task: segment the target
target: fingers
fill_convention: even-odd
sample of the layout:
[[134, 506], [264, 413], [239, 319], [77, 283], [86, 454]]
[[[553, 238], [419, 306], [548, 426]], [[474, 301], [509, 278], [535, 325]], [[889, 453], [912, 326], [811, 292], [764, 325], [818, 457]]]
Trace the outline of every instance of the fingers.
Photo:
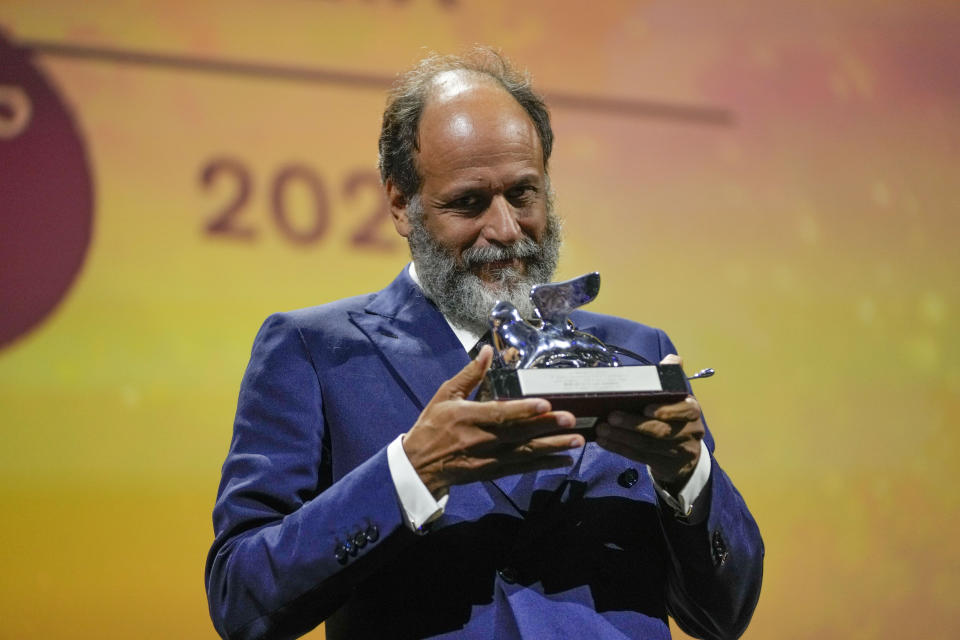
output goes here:
[[597, 444], [603, 448], [633, 460], [650, 464], [660, 478], [672, 478], [680, 471], [695, 463], [699, 454], [699, 440], [703, 434], [693, 430], [679, 438], [667, 439], [652, 437], [645, 434], [614, 428], [605, 423], [597, 426]]
[[583, 447], [585, 442], [581, 435], [570, 435], [550, 436], [528, 440], [518, 444], [504, 445], [488, 453], [466, 457], [459, 457], [449, 463], [446, 470], [452, 477], [451, 484], [457, 484], [486, 480], [533, 471], [558, 468], [569, 466], [574, 460], [566, 452], [571, 449]]
[[690, 422], [700, 419], [702, 412], [699, 404], [693, 396], [687, 396], [682, 402], [663, 405], [654, 404], [645, 406], [643, 416], [620, 411], [614, 411], [608, 417], [607, 421], [613, 426], [619, 427], [632, 428], [646, 420], [653, 419], [665, 422]]
[[[585, 444], [584, 436], [577, 434], [563, 434], [530, 439], [516, 444], [506, 449], [501, 448], [497, 455], [486, 458], [485, 462], [490, 466], [496, 469], [497, 476], [512, 475], [518, 469], [525, 471], [540, 468], [552, 468], [573, 463], [570, 455], [560, 455], [571, 449], [582, 448]], [[540, 467], [541, 463], [548, 466]], [[556, 464], [562, 461], [562, 465]]]
[[696, 452], [691, 447], [683, 446], [678, 443], [658, 443], [651, 448], [649, 440], [645, 441], [642, 446], [638, 446], [637, 439], [643, 437], [638, 434], [618, 433], [611, 428], [606, 431], [598, 427], [597, 444], [603, 448], [627, 458], [658, 467], [683, 467], [696, 457]]
[[625, 420], [618, 420], [612, 415], [606, 424], [614, 431], [622, 432], [632, 434], [642, 434], [651, 438], [666, 440], [670, 440], [676, 437], [686, 423], [681, 424], [677, 423], [668, 423], [663, 421], [640, 418], [633, 416]]
[[[540, 415], [524, 420], [519, 420], [508, 424], [496, 426], [490, 429], [498, 441], [508, 443], [519, 443], [535, 438], [565, 430], [572, 430], [576, 425], [576, 419], [570, 412], [552, 412]], [[570, 438], [565, 433], [560, 436]]]
[[459, 372], [455, 376], [443, 383], [434, 397], [434, 401], [441, 401], [450, 399], [465, 398], [477, 387], [482, 380], [492, 361], [493, 351], [489, 345], [484, 345], [476, 358], [469, 363]]
[[531, 398], [526, 399], [503, 401], [496, 401], [465, 403], [461, 410], [463, 418], [475, 424], [485, 426], [492, 426], [518, 420], [527, 419], [550, 412], [551, 406], [549, 402], [543, 399]]
[[[607, 424], [599, 424], [597, 428], [598, 443], [618, 443], [636, 450], [640, 449], [646, 452], [665, 453], [672, 451], [685, 443], [691, 438], [693, 434], [685, 433], [672, 434], [665, 437], [652, 433], [648, 430], [641, 430], [639, 426], [636, 430], [630, 430], [615, 428]], [[665, 427], [669, 429], [669, 425], [661, 423]], [[643, 423], [644, 427], [652, 423]]]
[[523, 400], [521, 401], [498, 401], [482, 403], [464, 401], [449, 407], [451, 412], [456, 412], [459, 423], [471, 427], [470, 446], [478, 446], [487, 450], [505, 443], [518, 443], [550, 433], [574, 428], [577, 419], [569, 412], [563, 411], [553, 412], [544, 410], [550, 407], [548, 402], [541, 400]]
[[645, 408], [644, 415], [633, 414], [617, 411], [611, 413], [604, 424], [598, 426], [598, 437], [604, 433], [611, 440], [655, 451], [669, 450], [679, 443], [702, 437], [704, 431], [699, 404], [692, 396], [688, 396], [684, 401], [667, 405], [651, 405]]
[[582, 447], [585, 443], [583, 436], [578, 434], [562, 434], [531, 439], [521, 443], [499, 457], [502, 461], [523, 460], [564, 452], [569, 449]]
[[494, 427], [520, 421], [532, 421], [536, 418], [543, 417], [547, 418], [560, 428], [571, 427], [575, 424], [575, 419], [572, 413], [565, 411], [550, 412], [551, 406], [545, 399], [529, 399], [502, 401], [476, 402], [464, 402], [458, 409], [460, 417], [465, 421], [484, 427]]
[[661, 360], [659, 364], [677, 364], [682, 366], [683, 362], [682, 357], [676, 354], [669, 354]]
[[676, 403], [664, 405], [648, 405], [645, 409], [644, 413], [648, 416], [659, 420], [672, 421], [692, 421], [701, 418], [701, 409], [696, 399], [692, 396], [688, 395], [683, 401]]
[[584, 446], [584, 440], [582, 434], [566, 434], [546, 436], [539, 438], [533, 438], [517, 443], [512, 443], [510, 448], [502, 449], [495, 458], [501, 463], [521, 462], [555, 454]]

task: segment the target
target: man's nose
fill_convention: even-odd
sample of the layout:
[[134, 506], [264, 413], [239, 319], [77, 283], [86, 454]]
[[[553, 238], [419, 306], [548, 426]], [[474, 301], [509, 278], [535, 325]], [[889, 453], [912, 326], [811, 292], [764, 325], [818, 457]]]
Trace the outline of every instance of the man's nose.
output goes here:
[[493, 198], [484, 216], [483, 237], [490, 242], [503, 245], [510, 245], [523, 238], [523, 231], [519, 223], [516, 210], [501, 194]]

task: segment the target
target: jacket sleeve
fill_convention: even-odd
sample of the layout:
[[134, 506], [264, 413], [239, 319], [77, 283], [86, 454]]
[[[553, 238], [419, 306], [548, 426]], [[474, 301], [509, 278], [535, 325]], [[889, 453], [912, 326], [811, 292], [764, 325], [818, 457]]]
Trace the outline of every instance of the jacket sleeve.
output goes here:
[[[741, 496], [715, 459], [711, 457], [711, 475], [704, 490], [709, 496], [709, 515], [698, 524], [688, 524], [661, 503], [661, 520], [670, 557], [669, 577], [667, 587], [667, 604], [670, 614], [685, 632], [695, 637], [722, 640], [738, 638], [746, 629], [759, 599], [762, 577], [764, 548], [758, 527]], [[661, 357], [677, 351], [667, 336], [660, 331]], [[708, 430], [705, 440], [712, 457], [714, 441]]]
[[331, 485], [330, 478], [330, 452], [325, 430], [322, 392], [317, 372], [299, 330], [287, 316], [280, 314], [269, 317], [258, 333], [241, 387], [232, 441], [225, 463], [213, 515], [215, 539], [208, 556], [205, 573], [208, 602], [215, 628], [223, 638], [293, 638], [316, 626], [339, 607], [354, 586], [391, 555], [390, 549], [409, 541], [387, 464], [386, 447]]

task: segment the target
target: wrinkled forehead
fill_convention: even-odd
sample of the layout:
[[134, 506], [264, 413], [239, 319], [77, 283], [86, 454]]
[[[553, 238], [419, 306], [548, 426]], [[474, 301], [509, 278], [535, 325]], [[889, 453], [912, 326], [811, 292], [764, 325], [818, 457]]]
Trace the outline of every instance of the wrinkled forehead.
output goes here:
[[482, 137], [490, 138], [493, 133], [501, 141], [523, 141], [529, 144], [539, 144], [538, 136], [530, 116], [517, 101], [496, 79], [479, 72], [456, 70], [439, 73], [434, 80], [434, 86], [421, 115], [418, 146], [421, 153], [434, 142], [440, 142], [457, 145], [466, 145]]

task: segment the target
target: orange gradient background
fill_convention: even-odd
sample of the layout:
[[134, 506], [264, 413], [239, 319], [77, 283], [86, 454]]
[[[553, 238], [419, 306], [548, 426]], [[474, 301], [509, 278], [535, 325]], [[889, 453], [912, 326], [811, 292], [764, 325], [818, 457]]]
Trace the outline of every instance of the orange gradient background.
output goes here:
[[[747, 638], [954, 638], [960, 636], [960, 518], [956, 455], [960, 441], [960, 109], [960, 4], [943, 1], [766, 2], [365, 0], [67, 2], [7, 0], [0, 8], [0, 29], [8, 42], [33, 50], [32, 61], [72, 114], [87, 151], [95, 195], [93, 236], [82, 271], [52, 315], [0, 351], [0, 616], [3, 638], [214, 638], [203, 590], [203, 564], [212, 536], [210, 513], [230, 434], [238, 387], [255, 331], [267, 314], [382, 288], [400, 270], [408, 254], [388, 223], [375, 220], [382, 200], [370, 183], [347, 184], [373, 172], [384, 89], [378, 85], [432, 50], [451, 53], [477, 42], [503, 48], [551, 96], [557, 141], [551, 171], [567, 233], [559, 278], [599, 269], [605, 284], [592, 308], [666, 328], [691, 369], [714, 366], [719, 375], [694, 386], [718, 442], [717, 458], [746, 497], [768, 544], [763, 593]], [[275, 221], [277, 175], [292, 164], [313, 177], [325, 200], [327, 225], [316, 239], [294, 243]], [[373, 79], [369, 85], [83, 57], [51, 49], [50, 44], [342, 73]], [[295, 237], [317, 221], [317, 196], [301, 178], [284, 187], [281, 205]], [[253, 235], [241, 239], [207, 229], [234, 197], [242, 179], [250, 192], [232, 223]], [[228, 159], [236, 169], [204, 184], [203, 169]], [[683, 117], [685, 106], [727, 115], [710, 121]], [[372, 219], [370, 243], [351, 239]], [[599, 99], [664, 109], [613, 108]], [[29, 215], [5, 205], [0, 192], [0, 216]]]

